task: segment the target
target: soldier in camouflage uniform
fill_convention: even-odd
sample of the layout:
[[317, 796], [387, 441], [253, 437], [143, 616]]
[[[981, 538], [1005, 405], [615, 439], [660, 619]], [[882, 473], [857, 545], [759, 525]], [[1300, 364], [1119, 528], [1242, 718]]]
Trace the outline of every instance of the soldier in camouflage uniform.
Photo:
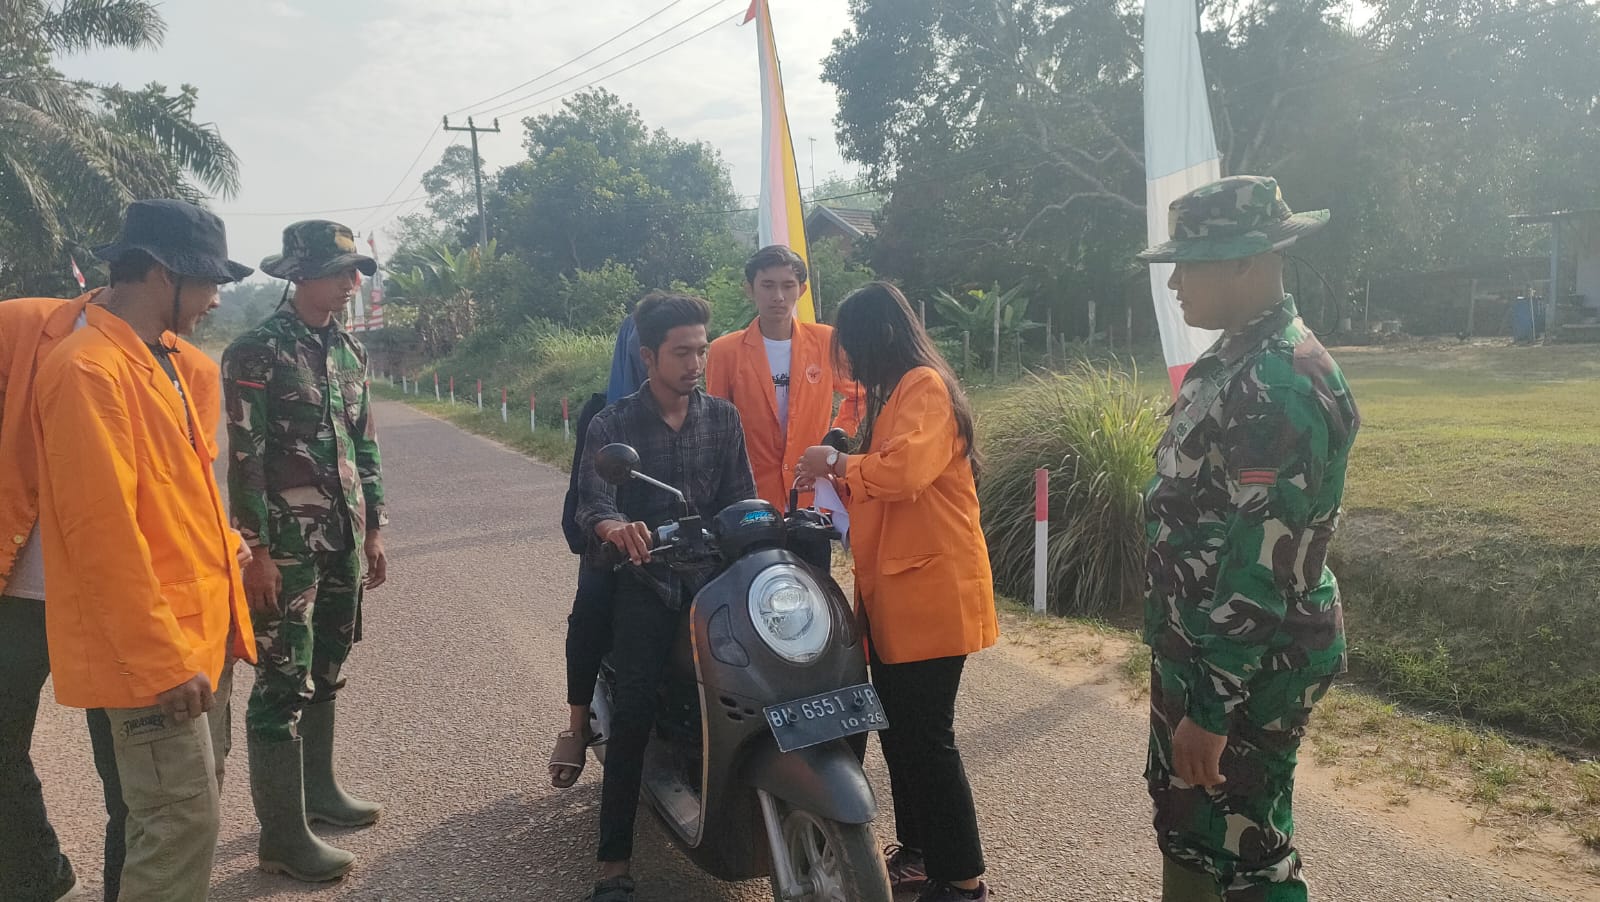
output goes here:
[[1144, 640], [1153, 648], [1150, 739], [1146, 777], [1154, 803], [1156, 834], [1165, 862], [1164, 901], [1290, 902], [1309, 898], [1293, 838], [1292, 792], [1298, 747], [1314, 706], [1347, 664], [1338, 587], [1324, 560], [1339, 520], [1348, 454], [1358, 427], [1358, 410], [1338, 366], [1298, 315], [1293, 299], [1283, 292], [1281, 250], [1325, 224], [1328, 211], [1293, 215], [1271, 178], [1240, 176], [1213, 183], [1180, 198], [1171, 207], [1171, 241], [1144, 251], [1140, 259], [1177, 264], [1171, 281], [1190, 325], [1223, 333], [1186, 373], [1157, 455], [1157, 474], [1144, 498], [1149, 542]]
[[305, 221], [285, 229], [283, 253], [263, 260], [262, 271], [294, 283], [294, 296], [269, 319], [231, 344], [222, 360], [230, 450], [229, 493], [234, 524], [257, 554], [245, 577], [260, 659], [246, 718], [253, 800], [261, 826], [261, 868], [311, 882], [338, 879], [354, 864], [354, 855], [320, 842], [307, 827], [311, 821], [358, 827], [376, 822], [382, 806], [345, 795], [332, 771], [335, 695], [343, 684], [339, 671], [360, 634], [362, 593], [383, 583], [387, 565], [378, 528], [386, 524], [378, 447], [370, 408], [366, 351], [335, 319], [377, 263], [357, 253], [350, 229], [328, 221]]

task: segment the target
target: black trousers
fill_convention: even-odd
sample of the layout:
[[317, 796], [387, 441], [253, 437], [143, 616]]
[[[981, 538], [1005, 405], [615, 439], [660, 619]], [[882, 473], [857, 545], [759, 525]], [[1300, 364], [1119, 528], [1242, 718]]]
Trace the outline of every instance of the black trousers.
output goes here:
[[121, 874], [126, 855], [126, 840], [125, 831], [128, 809], [123, 798], [109, 717], [104, 709], [91, 709], [86, 712], [95, 765], [103, 784], [107, 820], [105, 829], [103, 874], [104, 902], [117, 902], [120, 891]]
[[[75, 874], [49, 821], [42, 795], [42, 788], [31, 758], [31, 746], [42, 687], [50, 672], [43, 601], [0, 596], [0, 837], [0, 894], [17, 902], [52, 902], [75, 883]], [[126, 813], [114, 760], [110, 760], [110, 778], [105, 784], [105, 796], [109, 819], [106, 832], [106, 900], [115, 902], [125, 850], [124, 831]], [[90, 714], [91, 737], [96, 748], [96, 763], [105, 777], [98, 750], [102, 742], [110, 747], [109, 721], [101, 713], [99, 730]]]
[[577, 587], [572, 611], [568, 619], [566, 651], [568, 705], [587, 706], [591, 704], [601, 662], [611, 647], [613, 598], [618, 581], [618, 574], [609, 568], [596, 568], [580, 562]]
[[873, 651], [870, 676], [882, 702], [890, 727], [878, 734], [889, 773], [899, 844], [924, 854], [929, 878], [934, 881], [957, 882], [982, 876], [985, 866], [972, 794], [954, 733], [955, 705], [965, 661], [965, 656], [899, 664], [884, 664]]
[[645, 752], [658, 712], [662, 678], [682, 618], [688, 610], [672, 610], [652, 591], [624, 573], [618, 577], [613, 601], [612, 660], [616, 670], [616, 686], [610, 736], [607, 741], [601, 808], [598, 859], [603, 862], [622, 862], [632, 858], [635, 822], [641, 787]]

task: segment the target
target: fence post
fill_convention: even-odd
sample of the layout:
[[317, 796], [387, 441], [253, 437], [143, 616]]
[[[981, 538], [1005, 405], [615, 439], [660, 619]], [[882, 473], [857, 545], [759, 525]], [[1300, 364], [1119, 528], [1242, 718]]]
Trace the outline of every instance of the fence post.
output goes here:
[[404, 374], [402, 374], [401, 385], [403, 395], [410, 393], [407, 387], [408, 383], [408, 377]]
[[503, 387], [502, 390], [502, 404], [501, 408], [502, 420], [503, 423], [508, 423], [508, 390]]
[[1055, 370], [1055, 354], [1053, 324], [1053, 310], [1047, 310], [1047, 317], [1045, 325], [1045, 335], [1046, 367], [1050, 370]]
[[563, 397], [562, 402], [563, 435], [566, 441], [570, 441], [571, 437], [568, 398]]
[[1041, 614], [1047, 612], [1048, 557], [1048, 470], [1041, 468], [1035, 471], [1035, 488], [1036, 492], [1035, 513], [1034, 611]]
[[440, 386], [438, 373], [436, 371], [433, 375], [434, 390], [436, 403], [441, 400]]
[[479, 377], [476, 384], [476, 398], [477, 410], [481, 413], [483, 409], [482, 390], [482, 381]]
[[449, 379], [449, 396], [451, 405], [456, 404], [456, 398], [455, 391], [454, 378], [452, 375]]
[[535, 432], [537, 428], [536, 417], [536, 394], [530, 390], [530, 403], [529, 407], [530, 413], [530, 433]]
[[962, 331], [963, 358], [963, 366], [962, 375], [965, 376], [969, 375], [971, 367], [971, 335], [970, 331]]

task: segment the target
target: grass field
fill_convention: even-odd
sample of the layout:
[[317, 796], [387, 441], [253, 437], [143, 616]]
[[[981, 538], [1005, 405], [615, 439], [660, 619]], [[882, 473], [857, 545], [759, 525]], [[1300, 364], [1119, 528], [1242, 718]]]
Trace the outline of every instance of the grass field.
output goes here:
[[1345, 588], [1355, 670], [1398, 700], [1594, 748], [1600, 745], [1600, 522], [1592, 498], [1600, 476], [1599, 347], [1465, 347], [1404, 351], [1345, 351], [1338, 354], [1360, 403], [1365, 423], [1352, 456], [1346, 524], [1335, 549], [1335, 566]]

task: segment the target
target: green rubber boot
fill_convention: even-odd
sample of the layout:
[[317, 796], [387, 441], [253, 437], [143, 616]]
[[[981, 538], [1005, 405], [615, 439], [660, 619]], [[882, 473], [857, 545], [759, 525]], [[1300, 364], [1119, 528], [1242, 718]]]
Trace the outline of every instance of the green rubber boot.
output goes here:
[[324, 823], [342, 827], [361, 827], [376, 823], [383, 809], [381, 804], [353, 798], [341, 789], [333, 774], [333, 739], [335, 723], [335, 700], [304, 706], [299, 726], [299, 733], [304, 744], [304, 780], [307, 818], [310, 823]]
[[1168, 858], [1163, 857], [1162, 902], [1222, 902], [1222, 896], [1216, 880], [1210, 875], [1189, 869]]
[[263, 742], [252, 738], [248, 742], [252, 799], [261, 829], [259, 844], [260, 869], [270, 873], [281, 873], [307, 883], [329, 882], [343, 877], [355, 864], [355, 854], [327, 845], [312, 833], [306, 821], [302, 763], [302, 742], [298, 739], [282, 742]]

